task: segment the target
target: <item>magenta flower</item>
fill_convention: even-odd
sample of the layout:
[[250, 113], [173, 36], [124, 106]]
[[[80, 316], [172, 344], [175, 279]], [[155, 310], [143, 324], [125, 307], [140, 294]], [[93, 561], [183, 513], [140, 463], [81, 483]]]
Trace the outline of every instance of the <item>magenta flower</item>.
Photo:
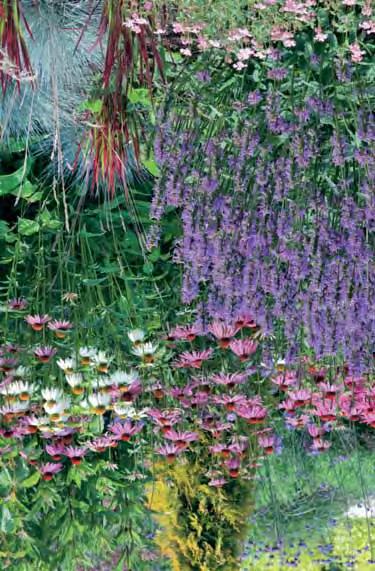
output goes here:
[[326, 422], [335, 420], [337, 415], [336, 412], [336, 403], [333, 401], [328, 399], [323, 401], [317, 402], [315, 404], [315, 410], [312, 411], [312, 413], [319, 417], [322, 421]]
[[331, 447], [331, 443], [320, 438], [314, 438], [310, 449], [313, 452], [321, 452], [325, 451], [329, 448]]
[[235, 326], [240, 329], [245, 328], [254, 328], [258, 327], [252, 316], [248, 311], [244, 311], [238, 313], [235, 319]]
[[236, 385], [244, 383], [248, 375], [245, 373], [236, 372], [234, 373], [222, 373], [224, 372], [212, 375], [212, 379], [216, 384], [226, 386], [230, 389], [234, 388]]
[[114, 435], [115, 440], [120, 440], [128, 442], [132, 436], [140, 432], [143, 427], [143, 423], [141, 422], [134, 424], [129, 420], [126, 420], [124, 423], [117, 421], [110, 426], [110, 430]]
[[209, 446], [209, 450], [214, 454], [219, 454], [224, 458], [229, 458], [231, 451], [230, 445], [225, 444], [221, 443], [218, 443], [213, 445]]
[[61, 456], [64, 455], [65, 447], [63, 444], [58, 443], [56, 444], [50, 444], [46, 445], [45, 449], [47, 453], [51, 456], [53, 460], [57, 461], [61, 460]]
[[237, 407], [236, 411], [239, 416], [244, 419], [250, 424], [257, 424], [262, 422], [266, 418], [267, 414], [267, 409], [259, 405], [256, 405], [251, 407], [245, 406]]
[[48, 323], [48, 328], [53, 331], [54, 331], [56, 337], [59, 338], [63, 339], [68, 331], [74, 326], [69, 321], [63, 320], [54, 320]]
[[75, 465], [79, 465], [81, 463], [82, 459], [86, 454], [87, 452], [87, 448], [85, 447], [81, 447], [67, 446], [69, 447], [65, 448], [64, 455], [70, 458], [71, 462]]
[[227, 482], [227, 480], [226, 479], [222, 477], [223, 478], [212, 478], [208, 483], [209, 486], [214, 487], [220, 488], [224, 486]]
[[175, 459], [177, 455], [181, 453], [183, 449], [175, 444], [167, 444], [157, 449], [157, 452], [161, 455], [165, 456], [168, 462], [168, 463], [172, 463]]
[[43, 464], [39, 467], [39, 470], [42, 475], [43, 480], [48, 481], [50, 481], [56, 473], [60, 472], [63, 468], [63, 464], [59, 463], [52, 463], [48, 462]]
[[202, 334], [201, 328], [197, 325], [194, 324], [189, 326], [178, 326], [173, 329], [169, 331], [167, 338], [169, 340], [183, 340], [192, 341], [198, 336]]
[[17, 359], [10, 357], [1, 357], [0, 360], [0, 371], [4, 372], [8, 372], [12, 370], [17, 364]]
[[46, 314], [44, 315], [35, 314], [37, 315], [28, 315], [25, 319], [26, 322], [31, 326], [33, 330], [37, 331], [41, 331], [46, 323], [48, 323], [51, 319], [51, 317]]
[[233, 395], [235, 396], [227, 395], [217, 396], [213, 397], [213, 401], [217, 404], [223, 404], [228, 412], [236, 411], [236, 407], [241, 406], [245, 406], [247, 402], [247, 399], [245, 395]]
[[245, 361], [253, 354], [254, 354], [257, 348], [257, 343], [247, 337], [246, 339], [235, 339], [230, 342], [229, 346], [233, 353], [234, 353], [239, 357], [240, 361]]
[[336, 385], [328, 383], [319, 383], [319, 386], [318, 384], [320, 390], [323, 394], [324, 398], [335, 400], [337, 393], [341, 392], [344, 386], [340, 385]]
[[87, 445], [90, 450], [100, 453], [105, 451], [108, 448], [117, 446], [117, 441], [112, 438], [112, 436], [106, 436], [102, 437], [95, 438], [92, 442], [88, 442]]
[[258, 439], [258, 443], [261, 448], [263, 448], [265, 453], [268, 454], [272, 454], [275, 450], [276, 440], [274, 435], [270, 435], [266, 436], [259, 436]]
[[8, 301], [8, 305], [9, 309], [18, 311], [25, 310], [28, 305], [28, 301], [24, 298], [14, 298]]
[[230, 477], [235, 478], [239, 477], [240, 467], [240, 462], [239, 458], [235, 457], [236, 458], [231, 458], [225, 461], [225, 464], [228, 469]]
[[297, 382], [296, 374], [293, 372], [288, 372], [285, 374], [281, 374], [271, 379], [272, 383], [273, 383], [282, 391], [286, 391], [290, 387], [296, 384]]
[[234, 337], [239, 329], [239, 328], [232, 325], [227, 325], [220, 321], [214, 320], [208, 327], [208, 331], [218, 340], [220, 348], [227, 348], [229, 345], [232, 337]]
[[170, 429], [163, 434], [165, 438], [172, 441], [177, 446], [182, 448], [186, 448], [190, 442], [199, 440], [199, 435], [195, 432], [189, 432], [177, 431]]
[[291, 391], [288, 394], [289, 399], [291, 399], [294, 403], [294, 407], [299, 407], [304, 406], [310, 402], [311, 398], [311, 391], [307, 389], [299, 389], [301, 390]]
[[179, 360], [175, 362], [174, 366], [178, 368], [189, 368], [187, 367], [196, 368], [201, 368], [203, 361], [210, 359], [214, 351], [210, 348], [203, 351], [197, 352], [198, 351], [188, 352], [184, 352], [179, 356]]
[[34, 352], [35, 357], [40, 361], [40, 362], [45, 363], [49, 362], [52, 357], [56, 354], [57, 350], [54, 348], [50, 346], [41, 346], [43, 347], [38, 347]]

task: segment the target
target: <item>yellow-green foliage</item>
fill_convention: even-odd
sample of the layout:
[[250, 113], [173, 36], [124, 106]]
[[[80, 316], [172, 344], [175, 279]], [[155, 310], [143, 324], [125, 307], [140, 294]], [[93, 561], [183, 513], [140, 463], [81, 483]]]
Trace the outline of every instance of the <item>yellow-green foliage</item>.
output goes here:
[[[375, 550], [375, 531], [373, 527], [369, 538], [369, 529], [365, 519], [355, 519], [348, 522], [346, 521], [338, 525], [333, 532], [333, 535], [326, 538], [327, 543], [332, 542], [333, 546], [332, 557], [336, 557], [338, 561], [346, 561], [351, 560], [354, 556], [354, 569], [357, 571], [371, 571], [374, 566], [367, 561], [371, 558], [371, 549], [364, 549], [372, 544]], [[322, 554], [319, 550], [317, 545], [318, 541], [310, 541], [307, 548], [300, 554], [297, 566], [293, 568], [297, 571], [322, 571], [322, 564], [317, 561], [322, 558]], [[264, 553], [260, 558], [253, 562], [250, 560], [243, 565], [243, 570], [252, 571], [286, 571], [291, 568], [285, 565], [281, 557], [277, 557], [274, 552], [271, 559], [270, 553]], [[295, 550], [291, 549], [288, 554], [292, 559], [295, 554]]]
[[233, 571], [240, 568], [238, 556], [241, 552], [242, 542], [246, 535], [247, 523], [252, 507], [252, 483], [234, 480], [223, 489], [219, 489], [206, 485], [203, 475], [208, 468], [200, 462], [192, 462], [167, 466], [160, 464], [156, 467], [156, 483], [149, 490], [149, 504], [160, 527], [155, 540], [164, 556], [169, 557], [174, 571]]

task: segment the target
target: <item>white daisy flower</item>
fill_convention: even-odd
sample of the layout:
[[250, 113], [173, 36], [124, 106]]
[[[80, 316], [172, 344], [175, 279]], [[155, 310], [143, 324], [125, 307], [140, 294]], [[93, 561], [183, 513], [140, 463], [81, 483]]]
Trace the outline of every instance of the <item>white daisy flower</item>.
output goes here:
[[132, 349], [132, 353], [137, 356], [144, 358], [150, 356], [151, 356], [157, 351], [158, 347], [158, 346], [150, 342], [145, 342], [147, 343], [140, 344]]
[[63, 413], [68, 409], [70, 405], [70, 401], [67, 399], [65, 399], [58, 402], [55, 402], [51, 401], [45, 402], [43, 406], [45, 411], [48, 415], [52, 417], [56, 417], [60, 418]]
[[145, 333], [143, 330], [139, 329], [135, 329], [128, 332], [128, 336], [130, 340], [133, 344], [138, 344], [143, 341], [145, 337]]
[[55, 388], [46, 388], [41, 391], [42, 396], [46, 402], [53, 404], [63, 400], [64, 396], [64, 394], [61, 389]]
[[76, 369], [77, 362], [76, 364], [76, 359], [73, 357], [70, 358], [62, 359], [57, 360], [57, 364], [60, 369], [62, 369], [65, 374], [73, 374], [75, 367]]
[[119, 370], [114, 372], [110, 377], [111, 380], [111, 384], [113, 384], [117, 386], [128, 385], [129, 385], [138, 380], [139, 380], [139, 376], [136, 370], [132, 369], [131, 369], [129, 373], [128, 372]]

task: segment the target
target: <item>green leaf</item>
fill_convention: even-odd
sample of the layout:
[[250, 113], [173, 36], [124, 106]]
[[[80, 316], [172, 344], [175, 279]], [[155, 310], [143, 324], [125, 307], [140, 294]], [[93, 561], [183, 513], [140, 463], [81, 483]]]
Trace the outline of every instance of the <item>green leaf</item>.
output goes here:
[[143, 164], [145, 167], [150, 173], [151, 174], [156, 177], [157, 176], [160, 174], [160, 171], [156, 162], [154, 159], [148, 159], [143, 161]]
[[21, 482], [21, 487], [25, 488], [29, 488], [34, 486], [39, 482], [40, 478], [40, 472], [36, 471], [34, 473], [27, 478]]
[[12, 173], [4, 175], [0, 175], [0, 196], [6, 195], [17, 189], [26, 178], [30, 170], [31, 164], [31, 160], [27, 160], [19, 169]]
[[35, 220], [31, 220], [22, 218], [18, 218], [18, 232], [22, 235], [29, 236], [39, 232], [40, 228], [40, 227], [39, 223]]
[[151, 275], [153, 273], [154, 265], [151, 261], [148, 261], [144, 263], [143, 268], [143, 273], [147, 275]]

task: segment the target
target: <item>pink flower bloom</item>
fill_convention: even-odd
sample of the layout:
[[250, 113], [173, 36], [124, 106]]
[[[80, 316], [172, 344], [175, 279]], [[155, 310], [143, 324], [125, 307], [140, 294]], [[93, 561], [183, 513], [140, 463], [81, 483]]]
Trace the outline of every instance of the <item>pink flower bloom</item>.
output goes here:
[[170, 340], [183, 340], [192, 341], [198, 336], [202, 334], [201, 328], [198, 325], [194, 324], [189, 326], [178, 326], [171, 330], [168, 334], [167, 338]]
[[316, 27], [315, 30], [314, 40], [315, 40], [318, 42], [323, 42], [327, 39], [328, 35], [329, 34], [324, 33], [320, 27]]
[[307, 389], [299, 389], [301, 390], [291, 391], [288, 394], [289, 399], [291, 399], [294, 403], [295, 407], [300, 407], [305, 405], [309, 403], [311, 399], [311, 391]]
[[69, 321], [63, 320], [62, 321], [58, 320], [54, 320], [49, 323], [48, 324], [48, 328], [53, 331], [55, 332], [56, 337], [60, 338], [64, 338], [66, 334], [66, 332], [70, 330], [73, 326]]
[[28, 305], [28, 303], [26, 299], [22, 298], [14, 298], [8, 301], [8, 305], [9, 309], [18, 311], [26, 309]]
[[37, 315], [28, 315], [25, 319], [26, 322], [31, 326], [33, 330], [38, 331], [42, 330], [45, 324], [49, 322], [52, 318], [46, 314], [44, 315], [35, 314]]
[[261, 406], [257, 406], [249, 407], [245, 406], [243, 407], [241, 406], [236, 409], [237, 414], [242, 418], [246, 420], [250, 424], [257, 424], [263, 422], [267, 415], [267, 409]]
[[81, 447], [67, 446], [69, 447], [65, 448], [64, 455], [70, 458], [71, 462], [75, 465], [79, 465], [81, 463], [82, 459], [86, 454], [87, 452], [87, 448], [85, 447]]
[[212, 375], [212, 379], [216, 384], [226, 386], [230, 389], [234, 388], [236, 385], [244, 383], [248, 375], [245, 373], [235, 372], [237, 373], [222, 373], [224, 372]]
[[311, 412], [317, 416], [324, 422], [332, 421], [336, 419], [336, 403], [331, 400], [327, 399], [315, 404], [316, 409]]
[[228, 469], [229, 474], [231, 478], [236, 478], [239, 476], [240, 468], [240, 463], [241, 465], [239, 458], [231, 458], [225, 461], [225, 465]]
[[48, 444], [50, 445], [46, 445], [45, 449], [47, 453], [51, 456], [53, 460], [57, 461], [61, 460], [61, 456], [64, 455], [65, 447], [63, 444]]
[[129, 441], [132, 436], [140, 432], [143, 427], [143, 423], [141, 422], [134, 424], [129, 420], [122, 423], [118, 421], [114, 422], [110, 427], [110, 431], [114, 434], [114, 438], [117, 440], [121, 440], [127, 442]]
[[318, 426], [314, 424], [308, 424], [307, 427], [308, 432], [311, 437], [314, 438], [319, 438], [324, 435], [324, 434], [326, 431], [324, 427], [325, 426]]
[[225, 478], [212, 478], [208, 483], [209, 486], [214, 487], [220, 488], [224, 486], [227, 482]]
[[278, 386], [278, 388], [282, 391], [286, 391], [290, 387], [297, 384], [297, 378], [295, 372], [291, 371], [284, 374], [277, 375], [275, 378], [271, 378], [271, 382]]
[[110, 436], [102, 436], [104, 437], [99, 437], [90, 442], [87, 442], [87, 447], [91, 450], [99, 453], [103, 452], [108, 448], [117, 446], [117, 441], [115, 440]]
[[16, 358], [8, 357], [1, 357], [0, 360], [0, 371], [4, 372], [6, 373], [10, 371], [15, 367], [16, 367], [17, 363], [18, 362]]
[[177, 431], [170, 429], [163, 434], [165, 438], [172, 441], [177, 446], [182, 448], [186, 448], [190, 442], [199, 440], [199, 435], [195, 432], [189, 432]]
[[245, 406], [247, 402], [247, 399], [245, 395], [232, 395], [234, 396], [226, 395], [222, 395], [220, 396], [215, 396], [212, 401], [218, 404], [223, 404], [229, 412], [235, 411], [238, 406]]
[[328, 383], [319, 383], [319, 388], [325, 398], [333, 400], [335, 400], [337, 393], [341, 392], [344, 386], [340, 385], [335, 385]]
[[314, 438], [310, 449], [311, 449], [312, 452], [323, 452], [325, 451], [331, 447], [331, 443], [327, 441], [323, 440], [319, 438]]
[[361, 50], [361, 49], [358, 43], [357, 42], [351, 45], [350, 44], [349, 49], [351, 53], [351, 59], [353, 63], [357, 63], [361, 62], [365, 53], [365, 51]]
[[[236, 314], [234, 326], [238, 328], [238, 329], [247, 328], [255, 328], [258, 326], [257, 325], [251, 314], [247, 311], [243, 311]], [[257, 100], [258, 102], [259, 100], [259, 96]]]
[[174, 366], [177, 368], [183, 368], [187, 367], [196, 368], [201, 368], [203, 361], [210, 359], [214, 351], [210, 348], [203, 351], [184, 352], [179, 356], [179, 360], [175, 362]]
[[48, 481], [50, 481], [56, 473], [60, 472], [63, 468], [63, 464], [59, 463], [48, 463], [50, 462], [43, 464], [39, 467], [39, 470], [42, 475], [43, 480]]
[[271, 37], [272, 41], [280, 41], [286, 47], [292, 47], [296, 45], [296, 43], [291, 32], [285, 30], [279, 27], [276, 26], [272, 28], [271, 33]]
[[254, 354], [257, 348], [257, 343], [247, 337], [246, 339], [236, 339], [231, 341], [229, 345], [231, 350], [239, 357], [240, 361], [246, 361], [250, 356], [250, 355]]
[[183, 450], [184, 449], [180, 447], [175, 444], [167, 444], [157, 449], [157, 452], [161, 455], [165, 456], [168, 462], [168, 463], [172, 463], [175, 460], [176, 456], [180, 454]]
[[276, 439], [274, 435], [271, 435], [267, 436], [259, 436], [258, 439], [258, 443], [260, 447], [264, 449], [264, 451], [268, 456], [268, 454], [272, 454], [275, 450], [276, 443]]
[[220, 321], [214, 320], [208, 327], [208, 331], [218, 340], [220, 348], [228, 348], [231, 338], [235, 336], [239, 328], [232, 325], [227, 325]]
[[34, 352], [35, 357], [40, 361], [40, 362], [45, 363], [49, 362], [52, 357], [56, 354], [57, 350], [54, 348], [50, 346], [44, 346], [42, 347], [38, 347]]

